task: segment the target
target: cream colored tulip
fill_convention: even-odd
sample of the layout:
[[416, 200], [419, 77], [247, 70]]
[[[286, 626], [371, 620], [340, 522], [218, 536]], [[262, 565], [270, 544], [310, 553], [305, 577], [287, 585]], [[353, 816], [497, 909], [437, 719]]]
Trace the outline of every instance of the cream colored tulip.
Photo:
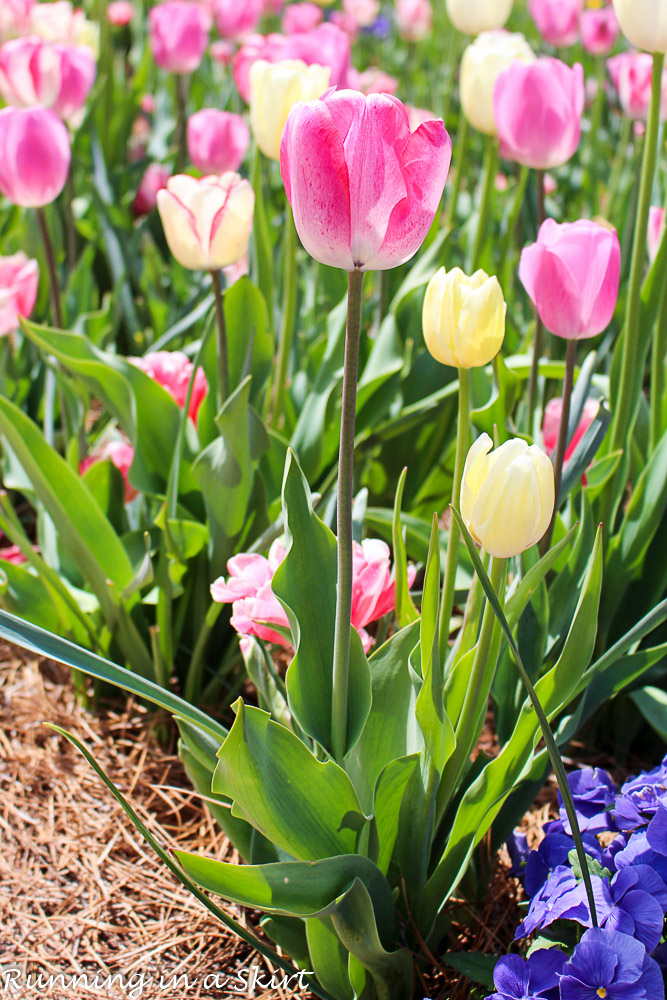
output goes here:
[[271, 159], [279, 160], [281, 136], [290, 110], [297, 102], [318, 99], [328, 88], [332, 69], [316, 64], [307, 65], [300, 60], [288, 60], [272, 63], [258, 59], [250, 68], [250, 123], [257, 144], [262, 152]]
[[652, 53], [657, 52], [667, 53], [667, 0], [613, 0], [613, 6], [622, 31], [628, 40], [635, 46]]
[[553, 466], [548, 456], [536, 445], [529, 446], [521, 439], [511, 439], [492, 452], [492, 440], [485, 432], [472, 445], [467, 456], [463, 474], [460, 501], [461, 515], [471, 535], [492, 557], [505, 558], [516, 555], [538, 542], [547, 530], [553, 513], [555, 499]]
[[175, 175], [168, 180], [167, 187], [157, 192], [157, 205], [169, 247], [173, 255], [183, 266], [192, 270], [215, 270], [235, 264], [247, 253], [253, 219], [254, 193], [250, 183], [235, 172], [229, 171], [220, 175], [208, 176], [197, 179], [187, 175]]
[[472, 35], [502, 27], [508, 19], [512, 6], [512, 0], [447, 0], [446, 6], [449, 17], [455, 27], [461, 32]]
[[494, 358], [500, 349], [504, 340], [506, 305], [496, 276], [489, 277], [483, 270], [479, 270], [469, 277], [458, 267], [446, 272], [444, 266], [436, 273], [427, 286], [422, 315], [424, 338], [429, 351], [438, 362], [458, 368], [482, 367]]
[[493, 93], [498, 76], [516, 60], [529, 64], [535, 60], [535, 55], [522, 34], [495, 30], [481, 33], [465, 50], [461, 63], [460, 76], [460, 99], [464, 113], [472, 126], [485, 134], [493, 135], [497, 133], [493, 107]]

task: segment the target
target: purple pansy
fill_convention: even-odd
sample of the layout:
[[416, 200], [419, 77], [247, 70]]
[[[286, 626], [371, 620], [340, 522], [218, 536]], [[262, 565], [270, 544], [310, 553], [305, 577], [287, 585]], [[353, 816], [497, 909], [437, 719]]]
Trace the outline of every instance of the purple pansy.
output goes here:
[[[565, 833], [549, 831], [543, 839], [537, 850], [531, 852], [525, 865], [525, 885], [526, 891], [531, 898], [540, 890], [554, 870], [560, 866], [567, 866], [569, 853], [576, 847], [573, 838]], [[596, 837], [590, 834], [583, 834], [582, 838], [586, 853], [600, 863], [603, 863], [602, 851]]]
[[602, 996], [608, 1000], [664, 1000], [664, 987], [659, 967], [646, 953], [644, 946], [633, 938], [625, 934], [601, 928], [592, 928], [586, 931], [568, 963], [564, 967], [560, 983], [560, 1000], [599, 1000]]
[[[612, 880], [593, 875], [591, 879], [595, 901], [598, 924], [610, 931], [616, 931], [633, 937], [644, 945], [647, 951], [651, 951], [659, 944], [664, 924], [664, 912], [662, 906], [646, 887], [651, 884], [650, 878], [641, 878], [647, 873], [631, 868], [624, 868], [615, 875]], [[654, 877], [660, 882], [659, 876]]]
[[525, 937], [539, 928], [543, 928], [559, 919], [572, 919], [586, 925], [589, 919], [589, 911], [585, 898], [584, 886], [578, 882], [570, 867], [557, 866], [538, 893], [532, 898], [527, 916], [517, 929], [515, 939]]
[[558, 948], [535, 950], [526, 961], [517, 955], [508, 955], [501, 958], [496, 965], [494, 972], [494, 982], [497, 992], [486, 1000], [558, 1000], [558, 986], [559, 976], [567, 960], [567, 956]]
[[[604, 769], [587, 767], [567, 775], [581, 832], [595, 833], [616, 829], [610, 809], [615, 803], [616, 787], [610, 775]], [[571, 828], [559, 793], [560, 816], [565, 833], [571, 834]]]

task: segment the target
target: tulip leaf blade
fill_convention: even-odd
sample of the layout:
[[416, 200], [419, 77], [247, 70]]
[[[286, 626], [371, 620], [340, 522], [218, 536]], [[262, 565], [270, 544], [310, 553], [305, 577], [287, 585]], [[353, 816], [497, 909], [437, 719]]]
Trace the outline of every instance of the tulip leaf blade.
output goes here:
[[408, 468], [403, 468], [397, 488], [394, 509], [392, 533], [394, 560], [395, 596], [395, 613], [400, 629], [419, 619], [419, 614], [410, 595], [409, 589], [406, 551], [401, 524], [401, 512], [403, 492]]

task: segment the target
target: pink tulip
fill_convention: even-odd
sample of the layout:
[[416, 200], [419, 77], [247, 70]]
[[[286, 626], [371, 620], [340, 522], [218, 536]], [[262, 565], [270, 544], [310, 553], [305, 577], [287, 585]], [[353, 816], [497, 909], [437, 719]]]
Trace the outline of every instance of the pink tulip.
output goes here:
[[583, 6], [583, 0], [528, 0], [528, 8], [537, 28], [546, 43], [556, 46], [568, 46], [574, 43], [579, 35], [579, 20]]
[[395, 17], [397, 28], [400, 36], [407, 41], [418, 41], [424, 38], [431, 32], [432, 26], [433, 13], [430, 0], [396, 0]]
[[102, 461], [110, 461], [121, 473], [125, 487], [125, 503], [129, 502], [137, 496], [138, 492], [129, 481], [129, 470], [134, 458], [134, 449], [129, 442], [118, 440], [110, 440], [95, 448], [91, 452], [79, 465], [79, 472], [81, 476], [92, 466]]
[[378, 67], [371, 67], [361, 73], [351, 67], [348, 75], [350, 89], [357, 90], [366, 95], [382, 93], [392, 95], [396, 94], [399, 84], [398, 79], [386, 73]]
[[134, 16], [134, 9], [130, 0], [113, 0], [108, 4], [107, 11], [107, 19], [112, 26], [119, 27], [125, 26], [131, 22]]
[[29, 33], [31, 26], [31, 13], [35, 0], [0, 0], [0, 42]]
[[245, 156], [250, 142], [249, 128], [243, 118], [237, 114], [210, 108], [205, 108], [190, 116], [187, 125], [187, 144], [189, 157], [194, 166], [206, 173], [222, 173], [229, 170], [237, 171]]
[[50, 108], [73, 127], [77, 127], [83, 118], [85, 102], [96, 76], [96, 64], [89, 46], [74, 46], [48, 42], [36, 36], [20, 38], [5, 43], [0, 49], [0, 92], [8, 104], [19, 107], [31, 107], [37, 105]]
[[36, 2], [31, 9], [31, 32], [40, 36], [49, 41], [64, 44], [84, 44], [89, 46], [96, 56], [99, 44], [99, 33], [97, 24], [86, 19], [84, 11], [80, 8], [75, 8], [69, 0], [53, 0], [53, 2]]
[[226, 39], [223, 39], [212, 42], [209, 48], [209, 53], [212, 59], [219, 64], [226, 67], [231, 64], [236, 50], [234, 43]]
[[649, 218], [647, 236], [647, 242], [649, 257], [651, 264], [656, 258], [665, 227], [665, 208], [652, 205], [649, 210]]
[[[542, 426], [542, 433], [545, 451], [554, 452], [557, 446], [563, 402], [561, 396], [550, 400], [545, 408]], [[588, 398], [585, 403], [580, 421], [565, 452], [563, 469], [565, 468], [580, 441], [597, 415], [599, 408], [599, 401]], [[587, 482], [585, 473], [582, 478], [583, 484]]]
[[12, 108], [0, 110], [0, 190], [8, 200], [21, 207], [41, 207], [53, 201], [63, 189], [69, 169], [71, 153], [69, 136], [65, 124], [51, 111], [42, 107], [28, 108]]
[[333, 10], [330, 15], [329, 22], [347, 34], [351, 42], [355, 41], [359, 33], [359, 26], [353, 17], [343, 11], [337, 10]]
[[263, 14], [263, 0], [215, 0], [215, 17], [219, 33], [223, 38], [240, 39], [255, 31]]
[[135, 217], [140, 217], [148, 214], [156, 207], [158, 191], [166, 187], [171, 174], [170, 170], [166, 166], [156, 163], [147, 166], [132, 204], [132, 211]]
[[19, 328], [19, 317], [29, 317], [35, 305], [38, 288], [38, 265], [36, 260], [30, 259], [22, 251], [13, 255], [0, 258], [0, 337], [12, 333]]
[[595, 336], [606, 328], [612, 318], [617, 300], [620, 270], [620, 247], [616, 231], [588, 220], [559, 224], [548, 218], [540, 228], [537, 242], [525, 248], [521, 254], [519, 276], [545, 327], [555, 335], [568, 339], [581, 339]]
[[293, 211], [296, 229], [305, 248], [317, 261], [350, 271], [392, 268], [410, 259], [422, 243], [434, 219], [444, 187], [451, 157], [451, 142], [441, 119], [424, 123], [411, 133], [407, 112], [399, 100], [383, 94], [365, 97], [355, 91], [329, 91], [319, 100], [298, 103], [291, 109], [282, 136], [280, 154], [281, 176]]
[[580, 17], [580, 26], [581, 38], [584, 49], [592, 55], [606, 55], [612, 48], [618, 36], [620, 29], [613, 7], [609, 6], [597, 9], [592, 8], [584, 10]]
[[[27, 560], [20, 548], [16, 545], [6, 545], [2, 544], [0, 547], [0, 560], [16, 565], [21, 565], [27, 562]], [[4, 536], [2, 538], [2, 543], [6, 540]]]
[[[648, 119], [651, 97], [653, 56], [645, 52], [626, 51], [607, 60], [607, 67], [614, 86], [617, 92], [622, 109], [627, 116], [644, 122]], [[662, 120], [667, 120], [667, 69], [662, 75], [662, 84], [660, 116]]]
[[359, 27], [368, 27], [373, 24], [379, 13], [379, 0], [342, 0], [342, 4], [343, 12], [354, 20]]
[[494, 115], [501, 144], [500, 155], [535, 169], [550, 169], [564, 164], [573, 154], [579, 145], [581, 119], [584, 103], [583, 71], [580, 63], [571, 68], [559, 60], [552, 58], [540, 58], [528, 64], [516, 60], [498, 76], [494, 91]]
[[245, 101], [249, 104], [250, 92], [249, 74], [252, 63], [260, 59], [272, 62], [300, 59], [308, 65], [315, 63], [331, 68], [330, 85], [340, 88], [347, 86], [347, 77], [350, 61], [350, 39], [341, 29], [330, 23], [323, 23], [311, 31], [299, 33], [287, 36], [276, 33], [267, 36], [253, 35], [246, 39], [234, 58], [233, 73], [238, 90]]
[[[231, 625], [242, 635], [252, 635], [283, 646], [290, 646], [289, 640], [269, 626], [273, 624], [289, 630], [289, 623], [286, 613], [272, 591], [271, 584], [275, 572], [285, 557], [285, 547], [279, 540], [272, 545], [267, 558], [258, 554], [242, 553], [230, 559], [227, 564], [228, 578], [221, 577], [211, 585], [212, 599], [220, 603], [233, 603]], [[367, 539], [360, 543], [353, 543], [353, 582], [351, 622], [361, 636], [365, 651], [369, 650], [373, 640], [365, 630], [365, 626], [393, 610], [395, 597], [395, 586], [392, 578], [389, 547], [381, 540]], [[408, 582], [411, 587], [417, 571], [411, 564], [408, 568]]]
[[148, 114], [153, 114], [155, 110], [155, 100], [153, 94], [145, 94], [141, 97], [140, 104], [141, 110]]
[[148, 20], [151, 49], [156, 63], [164, 69], [177, 74], [188, 74], [197, 69], [208, 44], [211, 21], [209, 14], [203, 5], [185, 0], [166, 0], [149, 10]]
[[[141, 357], [129, 359], [169, 393], [180, 408], [185, 406], [188, 388], [194, 365], [182, 351], [158, 351], [148, 353]], [[188, 415], [195, 424], [199, 408], [208, 391], [208, 384], [203, 368], [198, 368], [194, 380]]]
[[286, 7], [282, 19], [281, 29], [286, 35], [310, 31], [317, 27], [322, 21], [323, 17], [322, 9], [312, 2], [293, 3]]

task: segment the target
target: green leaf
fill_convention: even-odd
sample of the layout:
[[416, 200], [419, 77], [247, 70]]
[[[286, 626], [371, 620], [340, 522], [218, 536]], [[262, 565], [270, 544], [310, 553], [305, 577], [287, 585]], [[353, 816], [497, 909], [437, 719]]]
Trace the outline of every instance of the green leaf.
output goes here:
[[341, 853], [355, 853], [359, 833], [366, 823], [350, 778], [334, 761], [319, 762], [299, 738], [260, 709], [243, 705], [240, 698], [235, 707], [237, 715], [229, 735], [218, 752], [219, 761], [212, 784], [213, 791], [233, 800], [235, 814], [245, 819], [290, 856], [304, 860], [313, 860]]
[[0, 602], [5, 610], [13, 614], [29, 610], [32, 621], [42, 628], [55, 632], [69, 627], [70, 617], [65, 611], [66, 616], [63, 621], [62, 614], [63, 608], [56, 605], [49, 590], [40, 577], [23, 565], [19, 565], [0, 559]]
[[408, 468], [404, 468], [399, 479], [395, 501], [392, 531], [394, 558], [395, 595], [395, 612], [400, 629], [419, 619], [419, 614], [410, 595], [408, 582], [406, 550], [401, 525], [401, 511], [403, 492]]
[[630, 696], [644, 718], [663, 741], [667, 741], [667, 692], [653, 686], [648, 686], [640, 690], [632, 692]]
[[514, 627], [540, 584], [558, 560], [565, 548], [569, 546], [577, 531], [577, 525], [573, 525], [562, 539], [548, 550], [525, 574], [512, 594], [505, 603], [505, 613], [510, 627]]
[[481, 985], [490, 990], [494, 990], [494, 981], [493, 974], [499, 956], [473, 952], [447, 952], [441, 956], [441, 960], [448, 966], [454, 969], [472, 981]]
[[353, 1000], [355, 993], [348, 974], [348, 961], [349, 955], [335, 931], [330, 918], [306, 920], [306, 930], [310, 959], [313, 970], [323, 986], [339, 1000]]
[[274, 289], [273, 284], [273, 255], [268, 214], [264, 199], [264, 185], [262, 175], [262, 156], [257, 146], [254, 153], [252, 176], [252, 181], [255, 194], [255, 199], [253, 225], [253, 244], [255, 268], [257, 283], [267, 305], [269, 330], [273, 328]]
[[[590, 874], [602, 878], [611, 878], [611, 871], [603, 866], [593, 857], [586, 855], [586, 861]], [[578, 881], [582, 881], [582, 867], [576, 849], [574, 849], [568, 853], [568, 860], [574, 874]]]
[[377, 781], [374, 798], [374, 817], [379, 848], [377, 862], [378, 868], [384, 873], [388, 872], [398, 832], [400, 811], [407, 785], [419, 760], [419, 754], [414, 754], [408, 757], [403, 757], [390, 761], [383, 769]]
[[493, 391], [490, 399], [486, 406], [471, 410], [471, 419], [477, 428], [493, 437], [496, 426], [502, 433], [506, 427], [508, 419], [513, 409], [517, 393], [518, 380], [515, 374], [508, 369], [501, 355], [497, 355], [493, 362], [496, 375]]
[[602, 403], [594, 419], [578, 443], [563, 472], [560, 495], [562, 501], [580, 480], [584, 473], [595, 457], [604, 439], [611, 420], [611, 413]]

